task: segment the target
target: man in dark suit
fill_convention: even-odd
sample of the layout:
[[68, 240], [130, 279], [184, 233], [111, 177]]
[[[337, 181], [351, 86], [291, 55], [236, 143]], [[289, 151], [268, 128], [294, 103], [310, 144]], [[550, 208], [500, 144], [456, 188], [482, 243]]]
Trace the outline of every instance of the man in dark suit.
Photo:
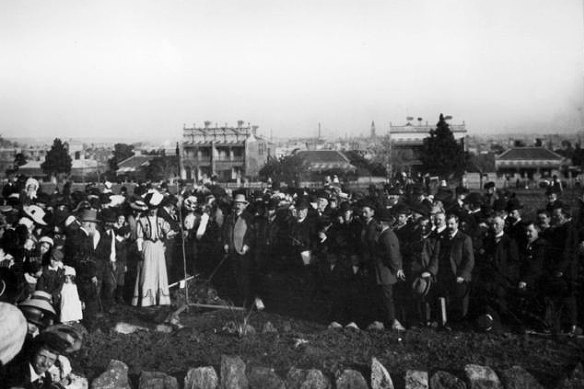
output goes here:
[[84, 319], [87, 325], [91, 328], [95, 322], [96, 317], [99, 309], [98, 288], [98, 275], [99, 271], [96, 251], [101, 235], [97, 228], [97, 213], [95, 209], [85, 209], [79, 217], [81, 225], [79, 229], [70, 229], [67, 234], [64, 248], [65, 258], [64, 264], [75, 268], [77, 275], [77, 285], [81, 301], [85, 304], [84, 315]]
[[516, 197], [509, 200], [507, 207], [508, 216], [506, 220], [505, 232], [508, 236], [516, 241], [518, 246], [522, 248], [527, 245], [527, 241], [525, 229], [526, 227], [525, 221], [523, 220], [521, 215], [521, 211], [523, 207]]
[[502, 317], [502, 319], [513, 317], [509, 310], [509, 304], [508, 300], [509, 294], [518, 284], [520, 261], [517, 242], [505, 232], [505, 222], [501, 216], [495, 216], [491, 223], [491, 234], [485, 239], [484, 246], [484, 254], [482, 262], [477, 270], [480, 282], [482, 292], [480, 295], [485, 299], [482, 303], [496, 310]]
[[379, 225], [375, 217], [375, 206], [369, 202], [363, 204], [361, 209], [362, 225], [359, 242], [359, 251], [361, 254], [361, 264], [370, 265], [373, 260], [373, 250], [378, 234], [378, 229]]
[[399, 242], [395, 234], [390, 228], [391, 223], [394, 221], [394, 217], [389, 210], [383, 209], [378, 216], [380, 231], [377, 236], [372, 263], [375, 282], [378, 287], [380, 307], [385, 313], [385, 321], [390, 325], [393, 330], [406, 330], [396, 318], [394, 299], [393, 286], [399, 281], [405, 281], [405, 275], [403, 270]]
[[244, 307], [249, 307], [254, 301], [255, 296], [252, 282], [255, 276], [255, 264], [252, 251], [255, 239], [255, 235], [253, 217], [246, 209], [248, 203], [243, 194], [237, 194], [234, 199], [233, 212], [227, 217], [223, 226], [223, 241], [225, 254], [229, 256], [235, 279], [237, 285], [242, 298]]
[[474, 256], [472, 242], [471, 238], [459, 230], [459, 220], [457, 216], [453, 214], [449, 214], [446, 218], [447, 230], [440, 237], [440, 249], [438, 257], [437, 283], [434, 292], [434, 297], [444, 297], [446, 300], [448, 316], [453, 321], [462, 321], [466, 317], [468, 310], [471, 275], [474, 267]]

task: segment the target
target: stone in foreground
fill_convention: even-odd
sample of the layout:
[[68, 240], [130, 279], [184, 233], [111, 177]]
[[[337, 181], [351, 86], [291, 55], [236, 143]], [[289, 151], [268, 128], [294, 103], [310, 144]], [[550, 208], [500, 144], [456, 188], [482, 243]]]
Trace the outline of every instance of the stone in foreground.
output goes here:
[[466, 383], [459, 378], [450, 373], [443, 371], [438, 371], [433, 374], [430, 380], [430, 387], [433, 389], [466, 389], [467, 387]]
[[366, 380], [360, 372], [350, 369], [345, 369], [342, 373], [336, 380], [336, 389], [368, 389], [368, 386]]
[[161, 372], [152, 372], [142, 371], [140, 375], [139, 384], [139, 389], [178, 389], [178, 383], [175, 377], [173, 377]]
[[216, 389], [219, 384], [219, 379], [214, 368], [212, 367], [201, 367], [197, 368], [190, 368], [185, 378], [184, 389]]
[[286, 379], [286, 387], [289, 389], [330, 389], [331, 385], [330, 380], [319, 370], [314, 369], [306, 370], [294, 368], [291, 368]]
[[103, 373], [92, 382], [90, 388], [93, 389], [131, 389], [128, 380], [128, 366], [123, 362], [111, 359], [105, 372]]
[[232, 356], [222, 355], [221, 360], [221, 389], [245, 389], [249, 388], [247, 377], [245, 373], [246, 366], [242, 359], [238, 356]]
[[468, 385], [469, 389], [504, 389], [497, 375], [490, 367], [471, 364], [464, 366], [465, 375], [468, 381]]
[[500, 377], [505, 389], [543, 389], [543, 386], [526, 370], [520, 366], [514, 366], [500, 372]]
[[414, 370], [407, 370], [405, 377], [405, 389], [429, 389], [428, 374], [426, 371]]
[[372, 389], [394, 389], [394, 385], [390, 375], [386, 368], [385, 368], [377, 358], [373, 357], [371, 365], [371, 385]]

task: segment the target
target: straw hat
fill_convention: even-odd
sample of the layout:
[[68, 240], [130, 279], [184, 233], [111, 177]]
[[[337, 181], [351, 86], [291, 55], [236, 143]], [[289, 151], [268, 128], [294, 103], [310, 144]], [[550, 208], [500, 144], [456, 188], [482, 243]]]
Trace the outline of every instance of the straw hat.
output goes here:
[[45, 221], [43, 220], [45, 216], [46, 215], [44, 210], [40, 207], [36, 205], [29, 205], [31, 206], [27, 206], [23, 207], [23, 210], [27, 216], [33, 220], [36, 223], [40, 225], [46, 226], [47, 225]]
[[15, 306], [11, 304], [3, 302], [0, 302], [0, 365], [4, 366], [16, 356], [20, 351], [23, 345], [27, 332], [27, 328], [26, 319], [21, 311]]

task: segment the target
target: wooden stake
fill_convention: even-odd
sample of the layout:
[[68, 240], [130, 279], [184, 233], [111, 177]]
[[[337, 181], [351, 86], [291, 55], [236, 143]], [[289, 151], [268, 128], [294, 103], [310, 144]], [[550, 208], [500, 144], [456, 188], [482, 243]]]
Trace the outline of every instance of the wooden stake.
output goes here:
[[221, 305], [205, 304], [195, 303], [191, 303], [187, 305], [189, 306], [201, 308], [220, 309], [232, 310], [241, 311], [247, 311], [245, 308], [241, 307], [226, 305]]
[[441, 323], [443, 327], [446, 324], [447, 320], [446, 301], [447, 300], [443, 297], [441, 297], [439, 298], [441, 313]]

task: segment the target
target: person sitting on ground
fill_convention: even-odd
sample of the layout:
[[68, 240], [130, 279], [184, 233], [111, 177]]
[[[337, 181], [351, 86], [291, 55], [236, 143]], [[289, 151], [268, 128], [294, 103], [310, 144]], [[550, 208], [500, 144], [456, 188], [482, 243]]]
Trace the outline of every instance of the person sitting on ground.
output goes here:
[[53, 380], [49, 370], [57, 361], [59, 356], [63, 354], [67, 346], [66, 342], [56, 334], [49, 332], [41, 334], [24, 346], [20, 353], [10, 362], [3, 368], [0, 374], [0, 382], [8, 388], [43, 389], [49, 389], [62, 388], [63, 386]]

